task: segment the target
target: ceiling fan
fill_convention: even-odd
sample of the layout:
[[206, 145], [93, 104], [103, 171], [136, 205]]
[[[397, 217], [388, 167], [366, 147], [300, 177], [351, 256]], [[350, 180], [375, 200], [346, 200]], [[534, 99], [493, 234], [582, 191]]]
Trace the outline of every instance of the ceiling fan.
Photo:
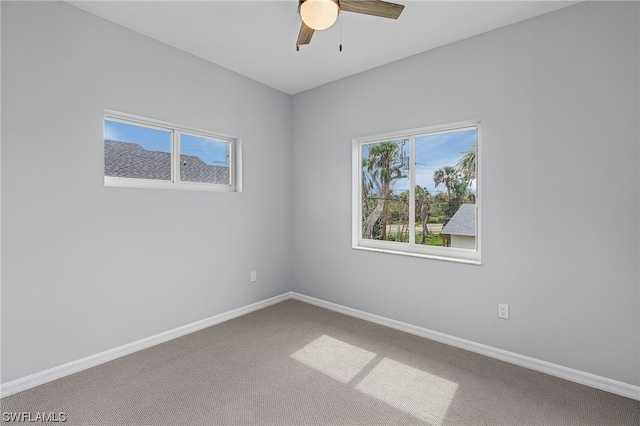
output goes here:
[[[349, 12], [358, 13], [394, 19], [399, 17], [405, 6], [380, 0], [299, 0], [298, 11], [303, 21], [299, 33], [296, 45], [298, 51], [301, 45], [309, 44], [313, 35], [316, 30], [322, 30], [331, 27], [341, 12]], [[342, 50], [342, 44], [339, 49]]]

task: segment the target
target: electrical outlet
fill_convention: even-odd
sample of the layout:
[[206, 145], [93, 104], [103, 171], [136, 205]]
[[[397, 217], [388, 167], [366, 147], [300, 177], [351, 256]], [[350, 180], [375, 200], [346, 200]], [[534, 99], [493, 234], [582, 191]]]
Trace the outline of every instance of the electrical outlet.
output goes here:
[[257, 273], [256, 271], [252, 271], [251, 274], [251, 282], [253, 282], [257, 281]]
[[499, 305], [498, 316], [501, 318], [505, 319], [509, 319], [509, 305], [500, 303]]

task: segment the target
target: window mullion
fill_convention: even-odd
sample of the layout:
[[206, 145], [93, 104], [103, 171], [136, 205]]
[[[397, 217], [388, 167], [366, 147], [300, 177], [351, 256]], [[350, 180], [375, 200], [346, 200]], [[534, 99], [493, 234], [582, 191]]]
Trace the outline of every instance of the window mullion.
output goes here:
[[415, 137], [411, 135], [410, 139], [409, 166], [409, 244], [414, 246], [415, 242]]
[[180, 153], [179, 132], [172, 130], [172, 142], [171, 171], [171, 176], [172, 182], [180, 182]]

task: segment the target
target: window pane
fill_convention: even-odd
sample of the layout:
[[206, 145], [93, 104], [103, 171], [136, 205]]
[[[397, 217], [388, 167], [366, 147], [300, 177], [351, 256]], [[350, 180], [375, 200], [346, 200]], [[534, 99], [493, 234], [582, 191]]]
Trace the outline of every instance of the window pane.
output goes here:
[[186, 134], [180, 134], [180, 177], [181, 181], [208, 183], [225, 184], [229, 184], [230, 180], [230, 142]]
[[415, 137], [416, 161], [415, 167], [416, 179], [415, 195], [416, 217], [416, 244], [476, 249], [476, 221], [475, 217], [476, 179], [476, 162], [477, 128], [459, 130]]
[[104, 175], [116, 177], [161, 180], [171, 180], [171, 156], [170, 152], [171, 142], [171, 132], [163, 130], [133, 125], [104, 119], [104, 152], [105, 162]]
[[363, 145], [362, 150], [363, 195], [362, 200], [362, 238], [369, 239], [404, 242], [409, 242], [409, 142], [406, 138]]

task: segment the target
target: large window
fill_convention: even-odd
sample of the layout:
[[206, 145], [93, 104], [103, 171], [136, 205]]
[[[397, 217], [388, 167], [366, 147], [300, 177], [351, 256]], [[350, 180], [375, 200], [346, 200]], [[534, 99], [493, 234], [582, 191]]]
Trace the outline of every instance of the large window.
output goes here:
[[153, 120], [116, 113], [106, 113], [104, 121], [104, 180], [106, 186], [114, 186], [226, 191], [234, 191], [234, 139]]
[[353, 248], [372, 250], [480, 264], [480, 211], [478, 154], [479, 134], [479, 124], [475, 122], [414, 130], [395, 134], [357, 139], [353, 141], [353, 192], [354, 196], [353, 213]]

